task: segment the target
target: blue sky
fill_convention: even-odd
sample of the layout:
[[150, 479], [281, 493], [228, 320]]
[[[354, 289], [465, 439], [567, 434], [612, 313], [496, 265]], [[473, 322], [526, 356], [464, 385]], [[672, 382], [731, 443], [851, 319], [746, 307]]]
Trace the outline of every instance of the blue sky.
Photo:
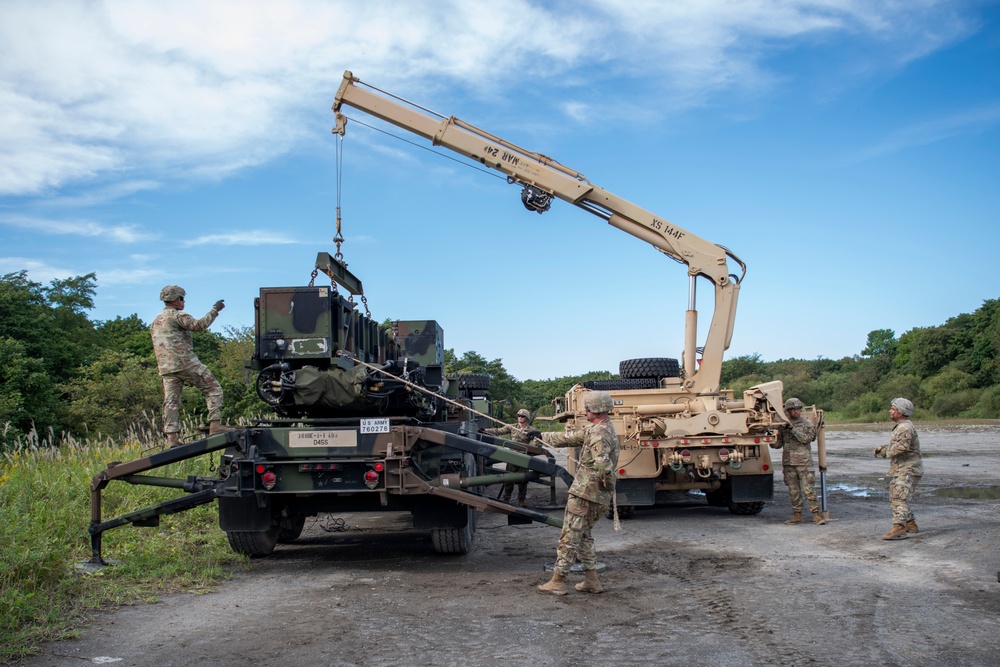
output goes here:
[[[307, 284], [317, 251], [332, 252], [339, 179], [344, 259], [362, 280], [374, 318], [439, 320], [447, 347], [498, 359], [518, 379], [541, 379], [617, 368], [623, 358], [681, 356], [688, 285], [684, 268], [627, 234], [561, 201], [542, 216], [524, 210], [514, 185], [355, 123], [349, 124], [338, 178], [331, 106], [344, 72], [446, 115], [453, 115], [583, 173], [594, 183], [709, 241], [728, 247], [747, 264], [730, 356], [759, 353], [764, 359], [840, 357], [861, 353], [869, 330], [933, 326], [999, 296], [992, 259], [1000, 238], [1000, 7], [996, 2], [915, 0], [656, 1], [651, 0], [315, 2], [58, 2], [6, 0], [0, 6], [0, 274], [26, 269], [36, 283], [96, 272], [95, 321], [137, 314], [148, 324], [159, 310], [158, 289], [173, 282], [188, 289], [188, 310], [199, 317], [220, 297], [228, 304], [213, 329], [251, 325], [259, 287]], [[702, 329], [711, 315], [710, 285], [698, 281]]]

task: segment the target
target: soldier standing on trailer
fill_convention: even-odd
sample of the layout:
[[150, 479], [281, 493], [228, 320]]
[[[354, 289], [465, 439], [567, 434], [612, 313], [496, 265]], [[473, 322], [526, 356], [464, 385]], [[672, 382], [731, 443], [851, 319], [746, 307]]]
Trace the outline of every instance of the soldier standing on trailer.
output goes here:
[[192, 332], [207, 330], [225, 306], [222, 300], [217, 301], [205, 316], [197, 320], [183, 311], [186, 294], [184, 289], [176, 285], [167, 285], [160, 291], [160, 300], [164, 302], [164, 309], [154, 320], [150, 327], [153, 346], [164, 391], [163, 420], [167, 443], [171, 448], [181, 445], [179, 416], [181, 395], [184, 385], [189, 384], [198, 388], [205, 396], [208, 413], [210, 436], [232, 430], [220, 424], [223, 395], [221, 386], [207, 366], [200, 362], [193, 349]]

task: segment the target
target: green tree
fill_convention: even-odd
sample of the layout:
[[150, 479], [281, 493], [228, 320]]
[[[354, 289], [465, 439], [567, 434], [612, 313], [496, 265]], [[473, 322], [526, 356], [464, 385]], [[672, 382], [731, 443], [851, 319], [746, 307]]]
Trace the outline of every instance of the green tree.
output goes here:
[[5, 448], [34, 427], [43, 432], [57, 423], [57, 414], [59, 403], [59, 391], [52, 382], [41, 360], [29, 357], [22, 342], [8, 337], [0, 337], [0, 449]]
[[96, 329], [98, 345], [103, 349], [122, 350], [139, 357], [151, 357], [153, 353], [152, 342], [148, 326], [135, 313], [125, 318], [119, 316], [114, 319], [98, 323]]
[[879, 329], [869, 332], [865, 349], [861, 353], [862, 357], [875, 358], [884, 358], [891, 359], [895, 355], [897, 344], [894, 330], [888, 329]]
[[228, 421], [258, 417], [265, 413], [270, 413], [270, 408], [257, 396], [255, 388], [256, 372], [251, 373], [244, 365], [250, 360], [254, 351], [255, 335], [253, 327], [227, 327], [215, 363], [214, 371], [224, 391], [223, 417]]
[[124, 350], [105, 350], [97, 359], [83, 368], [80, 376], [66, 383], [63, 388], [69, 400], [68, 412], [73, 421], [74, 431], [78, 432], [99, 433], [114, 437], [124, 434], [131, 425], [145, 422], [150, 423], [160, 411], [163, 401], [160, 377], [155, 365], [150, 359], [136, 356]]
[[754, 354], [743, 355], [722, 361], [721, 382], [723, 387], [731, 387], [736, 379], [751, 376], [758, 376], [764, 371], [766, 364], [763, 362], [759, 353], [752, 353]]
[[520, 389], [520, 383], [507, 372], [500, 358], [490, 361], [475, 351], [468, 351], [457, 357], [452, 349], [447, 349], [445, 353], [445, 373], [450, 374], [486, 374], [491, 376], [490, 387], [490, 396], [496, 402], [507, 400], [513, 406], [520, 405], [519, 397]]
[[902, 364], [895, 364], [904, 372], [922, 378], [927, 378], [936, 374], [954, 359], [954, 351], [952, 347], [952, 331], [946, 327], [928, 327], [912, 329], [901, 336], [899, 343]]
[[[19, 410], [12, 421], [19, 429], [34, 428], [41, 433], [49, 429], [62, 430], [66, 427], [64, 406], [58, 401], [58, 385], [75, 377], [81, 366], [93, 359], [97, 352], [94, 328], [84, 311], [93, 306], [93, 295], [96, 289], [94, 274], [53, 281], [47, 289], [38, 283], [28, 280], [26, 270], [0, 276], [0, 338], [16, 341], [20, 347], [5, 343], [6, 354], [16, 366], [3, 372], [14, 384], [5, 391], [10, 406], [16, 391], [21, 394]], [[20, 363], [20, 357], [35, 360], [41, 365]]]
[[932, 407], [939, 401], [964, 390], [973, 388], [976, 379], [970, 374], [953, 367], [944, 369], [933, 377], [926, 379], [921, 386], [925, 401]]

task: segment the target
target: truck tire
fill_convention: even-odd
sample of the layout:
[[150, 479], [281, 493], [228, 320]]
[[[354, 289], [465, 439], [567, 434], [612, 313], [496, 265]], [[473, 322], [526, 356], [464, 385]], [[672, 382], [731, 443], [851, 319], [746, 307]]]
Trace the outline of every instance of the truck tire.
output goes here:
[[268, 556], [272, 553], [278, 540], [280, 529], [276, 524], [266, 531], [228, 531], [226, 534], [231, 547], [235, 552], [252, 558]]
[[730, 480], [724, 480], [718, 490], [708, 490], [704, 491], [707, 500], [709, 505], [715, 507], [727, 507], [731, 514], [749, 516], [759, 514], [766, 503], [762, 501], [742, 502], [733, 502], [732, 486]]
[[641, 358], [621, 361], [619, 368], [621, 379], [649, 378], [679, 377], [680, 371], [678, 359], [669, 358]]
[[431, 539], [435, 552], [441, 554], [467, 554], [471, 550], [475, 535], [476, 521], [476, 509], [468, 507], [469, 516], [466, 525], [461, 528], [437, 528], [431, 530]]
[[599, 380], [587, 381], [580, 383], [584, 388], [603, 391], [628, 390], [651, 389], [655, 389], [659, 387], [659, 383], [657, 379], [651, 378], [635, 378], [631, 379], [609, 380]]
[[759, 514], [764, 507], [765, 503], [762, 501], [757, 501], [755, 502], [744, 502], [738, 503], [730, 502], [728, 505], [730, 513], [737, 515], [742, 515], [749, 516]]
[[277, 540], [278, 543], [291, 543], [298, 539], [303, 531], [306, 518], [305, 515], [296, 515], [291, 517], [282, 519], [279, 525], [279, 530]]
[[492, 377], [488, 374], [471, 374], [450, 374], [445, 377], [451, 381], [457, 381], [460, 390], [489, 390]]
[[730, 504], [730, 499], [731, 495], [727, 492], [729, 487], [724, 487], [717, 490], [704, 492], [709, 505], [713, 507], [728, 507]]
[[[617, 507], [619, 520], [627, 520], [634, 517], [635, 510], [635, 506], [623, 506], [621, 505]], [[614, 505], [608, 507], [606, 514], [606, 518], [610, 520], [614, 520]]]

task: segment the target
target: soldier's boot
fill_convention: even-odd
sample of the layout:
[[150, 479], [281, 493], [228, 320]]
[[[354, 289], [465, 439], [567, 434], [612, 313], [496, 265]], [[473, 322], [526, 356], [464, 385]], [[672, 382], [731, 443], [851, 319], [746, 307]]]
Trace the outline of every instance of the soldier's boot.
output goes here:
[[536, 587], [538, 591], [543, 593], [561, 596], [566, 594], [565, 576], [554, 571], [552, 577], [548, 583], [539, 585]]
[[575, 589], [578, 591], [597, 594], [603, 592], [603, 588], [598, 578], [596, 570], [585, 570], [585, 581], [575, 584]]
[[226, 425], [221, 425], [221, 420], [212, 420], [209, 425], [209, 434], [210, 436], [235, 430], [234, 428]]
[[526, 498], [524, 497], [519, 497], [518, 500], [518, 505], [523, 508], [527, 507]]
[[509, 504], [511, 501], [511, 495], [509, 494], [504, 494], [502, 498], [502, 501]]
[[813, 511], [813, 517], [812, 522], [817, 525], [822, 525], [826, 524], [826, 520], [820, 511]]
[[792, 517], [784, 521], [785, 524], [793, 525], [802, 523], [802, 517], [801, 512], [795, 512]]
[[918, 527], [914, 519], [911, 519], [906, 522], [905, 527], [907, 533], [919, 533]]
[[884, 535], [882, 537], [883, 540], [900, 540], [908, 538], [906, 527], [902, 524], [893, 524], [892, 529]]
[[180, 440], [178, 432], [166, 433], [167, 439], [167, 444], [169, 448], [172, 448], [180, 446], [183, 444]]

